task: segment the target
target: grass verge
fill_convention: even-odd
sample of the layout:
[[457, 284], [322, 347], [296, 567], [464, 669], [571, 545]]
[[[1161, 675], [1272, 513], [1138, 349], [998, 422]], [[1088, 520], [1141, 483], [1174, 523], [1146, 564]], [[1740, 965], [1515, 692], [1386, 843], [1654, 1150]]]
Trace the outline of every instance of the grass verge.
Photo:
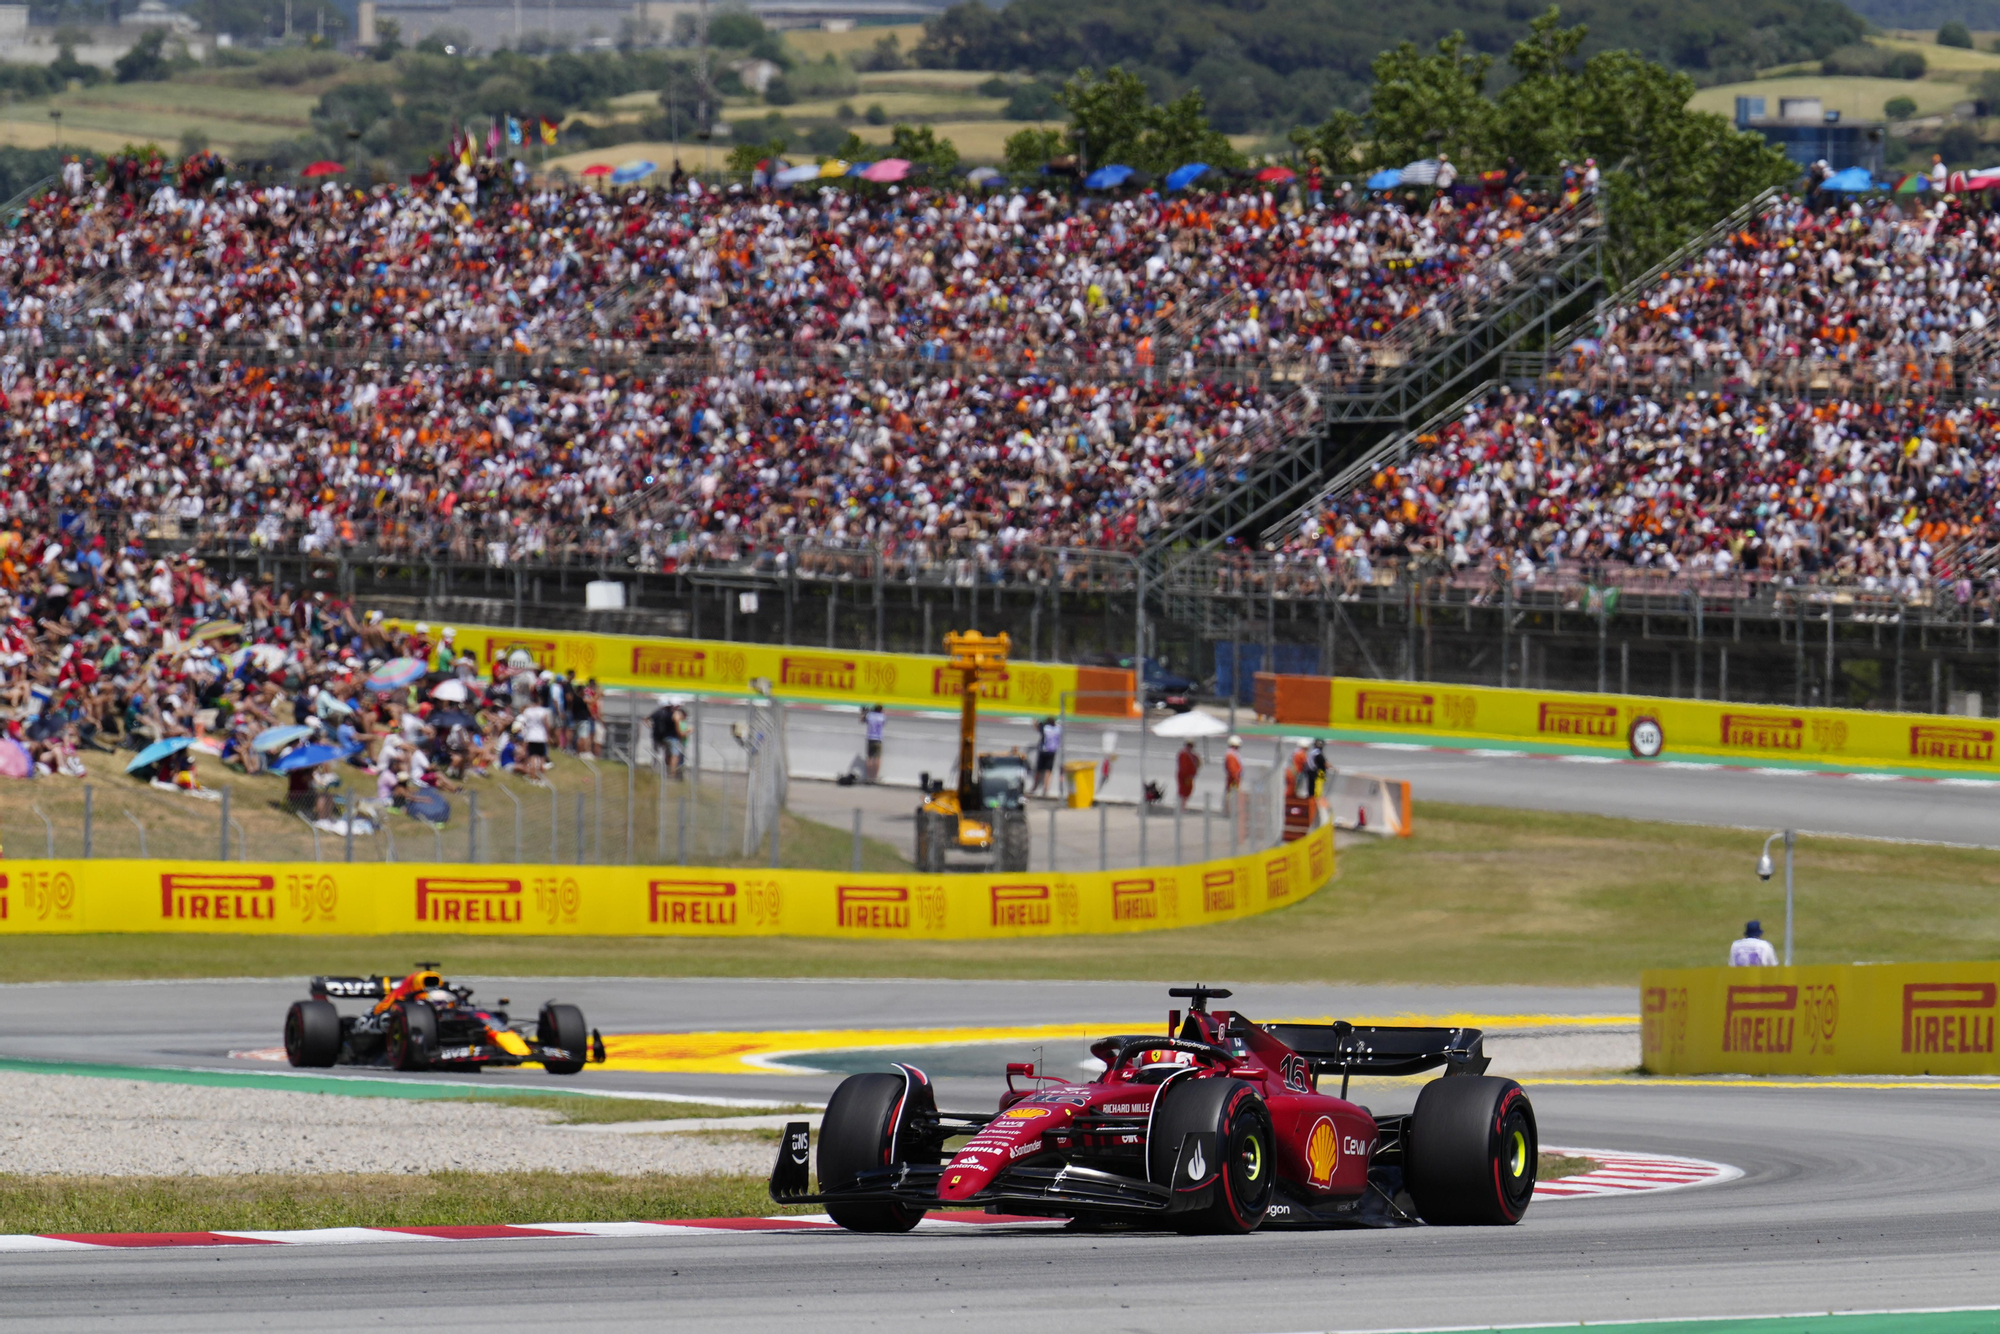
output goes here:
[[374, 1174], [143, 1178], [0, 1175], [0, 1233], [193, 1232], [231, 1230], [285, 1230], [330, 1227], [395, 1227], [684, 1219], [814, 1212], [818, 1209], [783, 1208], [770, 1201], [764, 1178], [749, 1176], [624, 1176], [539, 1171], [498, 1173]]
[[1577, 1176], [1597, 1170], [1603, 1166], [1602, 1162], [1585, 1156], [1567, 1155], [1549, 1152], [1539, 1154], [1537, 1180], [1550, 1181], [1565, 1177]]
[[[1761, 838], [1749, 831], [1419, 802], [1415, 838], [1364, 842], [1342, 852], [1337, 883], [1291, 908], [1228, 924], [1125, 936], [949, 942], [795, 939], [587, 938], [402, 935], [351, 937], [180, 935], [20, 936], [0, 939], [0, 982], [362, 972], [421, 957], [442, 959], [454, 974], [497, 976], [851, 976], [1175, 980], [1203, 977], [1312, 982], [1571, 985], [1635, 983], [1641, 968], [1718, 965], [1747, 918], [1782, 929], [1783, 882], [1758, 882], [1753, 870]], [[2000, 953], [2000, 856], [1987, 851], [1808, 837], [1798, 843], [1796, 957], [1801, 964], [1991, 958]]]

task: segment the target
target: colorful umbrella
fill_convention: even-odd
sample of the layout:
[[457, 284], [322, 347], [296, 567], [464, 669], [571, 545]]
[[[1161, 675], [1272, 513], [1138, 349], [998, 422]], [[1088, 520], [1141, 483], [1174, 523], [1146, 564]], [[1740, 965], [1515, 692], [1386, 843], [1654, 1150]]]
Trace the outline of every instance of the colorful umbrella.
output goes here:
[[815, 163], [791, 167], [778, 172], [772, 179], [772, 184], [788, 186], [818, 180], [821, 175], [821, 167]]
[[910, 174], [913, 166], [909, 161], [897, 158], [891, 158], [876, 162], [868, 166], [859, 173], [862, 179], [878, 183], [887, 183], [900, 181]]
[[607, 176], [613, 174], [614, 169], [610, 165], [598, 163], [583, 168], [580, 174], [585, 177]]
[[1373, 190], [1385, 190], [1397, 188], [1402, 182], [1402, 172], [1395, 168], [1386, 168], [1370, 176], [1365, 183], [1366, 188]]
[[1260, 182], [1269, 183], [1289, 181], [1296, 179], [1296, 174], [1292, 169], [1279, 165], [1273, 165], [1256, 172], [1255, 179]]
[[271, 727], [258, 734], [252, 741], [252, 749], [264, 753], [274, 752], [310, 735], [313, 729], [307, 725], [291, 724]]
[[0, 740], [0, 777], [17, 778], [30, 778], [33, 773], [32, 758], [23, 746], [10, 738]]
[[345, 169], [341, 163], [329, 160], [323, 160], [312, 163], [303, 169], [302, 175], [308, 178], [313, 178], [344, 173]]
[[990, 166], [980, 166], [974, 168], [966, 173], [966, 180], [973, 184], [981, 184], [989, 180], [1002, 179], [1001, 173], [997, 169]]
[[853, 168], [849, 162], [836, 158], [831, 158], [819, 164], [819, 175], [823, 178], [832, 178], [846, 176]]
[[1878, 188], [1868, 168], [1855, 166], [1833, 174], [1821, 186], [1822, 190], [1840, 192], [1866, 192]]
[[470, 697], [464, 681], [454, 678], [442, 681], [430, 691], [431, 698], [442, 701], [463, 703]]
[[612, 175], [612, 184], [631, 184], [651, 175], [657, 170], [656, 163], [644, 160], [636, 160], [620, 165]]
[[1208, 164], [1198, 162], [1183, 165], [1170, 172], [1165, 179], [1165, 186], [1170, 191], [1177, 191], [1185, 188], [1211, 170]]
[[425, 665], [421, 661], [407, 657], [399, 657], [381, 665], [372, 671], [365, 680], [364, 687], [371, 692], [390, 692], [408, 687], [426, 675]]
[[1434, 159], [1422, 159], [1405, 165], [1401, 170], [1401, 185], [1428, 185], [1435, 182], [1440, 168], [1439, 162]]
[[245, 633], [243, 625], [229, 621], [212, 621], [197, 627], [189, 637], [192, 642], [202, 642], [225, 637], [240, 637]]
[[280, 757], [269, 766], [272, 773], [285, 774], [301, 769], [310, 768], [339, 759], [342, 753], [329, 745], [315, 744], [298, 747]]
[[1922, 173], [1912, 173], [1906, 176], [1896, 185], [1894, 193], [1898, 195], [1926, 192], [1932, 188], [1929, 178]]
[[191, 737], [174, 737], [156, 742], [141, 751], [127, 766], [125, 772], [132, 773], [155, 764], [165, 758], [188, 748], [192, 742]]
[[1134, 168], [1119, 164], [1108, 164], [1090, 173], [1084, 180], [1085, 189], [1111, 189], [1121, 185], [1134, 173]]

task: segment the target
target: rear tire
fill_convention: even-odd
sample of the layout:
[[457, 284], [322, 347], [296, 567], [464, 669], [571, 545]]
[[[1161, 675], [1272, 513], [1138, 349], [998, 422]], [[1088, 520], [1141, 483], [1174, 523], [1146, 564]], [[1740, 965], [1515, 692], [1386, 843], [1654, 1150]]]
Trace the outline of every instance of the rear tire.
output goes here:
[[[869, 1073], [851, 1076], [838, 1086], [823, 1116], [818, 1158], [819, 1188], [823, 1192], [852, 1185], [861, 1172], [889, 1166], [898, 1126], [893, 1119], [900, 1111], [905, 1122], [910, 1109], [904, 1105], [906, 1080], [901, 1074]], [[835, 1223], [851, 1232], [896, 1233], [911, 1231], [924, 1216], [923, 1210], [895, 1202], [828, 1203], [827, 1212]]]
[[287, 1013], [283, 1030], [285, 1051], [289, 1064], [296, 1068], [324, 1068], [336, 1065], [342, 1044], [341, 1022], [337, 1009], [331, 1002], [314, 999], [294, 1002]]
[[1487, 1076], [1453, 1076], [1436, 1079], [1421, 1090], [1408, 1125], [1405, 1184], [1422, 1220], [1433, 1225], [1510, 1225], [1519, 1221], [1532, 1200], [1538, 1165], [1538, 1135], [1532, 1106], [1520, 1086], [1510, 1079]]
[[998, 871], [1010, 874], [1026, 872], [1029, 868], [1030, 856], [1030, 836], [1026, 809], [1010, 809], [996, 812], [995, 833], [998, 855]]
[[1150, 1181], [1173, 1186], [1177, 1194], [1190, 1187], [1189, 1165], [1178, 1160], [1187, 1133], [1203, 1133], [1216, 1148], [1217, 1159], [1203, 1175], [1213, 1175], [1209, 1203], [1168, 1216], [1169, 1226], [1188, 1234], [1245, 1234], [1260, 1226], [1269, 1207], [1275, 1184], [1275, 1144], [1269, 1111], [1253, 1087], [1239, 1080], [1180, 1076], [1167, 1085], [1157, 1100], [1147, 1150]]
[[571, 1061], [551, 1060], [542, 1062], [546, 1072], [557, 1075], [574, 1075], [582, 1070], [588, 1055], [589, 1030], [579, 1007], [549, 1001], [543, 1006], [538, 1019], [537, 1042], [545, 1046], [554, 1046], [578, 1055], [578, 1059]]
[[404, 1001], [396, 1004], [390, 1011], [385, 1047], [390, 1064], [396, 1069], [404, 1071], [420, 1071], [429, 1068], [432, 1055], [438, 1050], [436, 1014], [430, 1005], [421, 1001]]

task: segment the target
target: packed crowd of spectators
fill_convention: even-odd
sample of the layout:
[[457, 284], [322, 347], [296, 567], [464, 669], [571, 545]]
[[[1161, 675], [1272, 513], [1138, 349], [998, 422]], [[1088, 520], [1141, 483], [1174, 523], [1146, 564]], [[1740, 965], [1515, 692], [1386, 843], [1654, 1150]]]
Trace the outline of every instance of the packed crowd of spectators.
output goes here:
[[0, 290], [15, 337], [32, 340], [52, 298], [99, 344], [361, 348], [397, 358], [539, 352], [588, 342], [638, 352], [747, 358], [836, 351], [1010, 367], [1058, 361], [1142, 372], [1277, 363], [1332, 371], [1400, 328], [1442, 327], [1463, 280], [1490, 287], [1513, 280], [1511, 259], [1548, 244], [1548, 205], [1504, 189], [1418, 204], [1349, 194], [1305, 209], [1257, 191], [1182, 199], [1084, 199], [914, 189], [866, 198], [844, 192], [623, 193], [472, 178], [397, 189], [158, 183], [150, 195], [111, 184], [42, 196], [0, 242]]
[[[269, 579], [217, 577], [198, 557], [149, 557], [145, 547], [73, 542], [57, 531], [16, 528], [0, 534], [0, 774], [83, 775], [82, 754], [93, 749], [143, 761], [134, 777], [195, 796], [213, 795], [203, 771], [290, 772], [287, 806], [311, 821], [363, 816], [377, 825], [394, 809], [442, 822], [447, 808], [438, 801], [470, 777], [510, 771], [538, 781], [555, 753], [604, 754], [597, 683], [541, 669], [524, 654], [487, 664], [455, 646], [451, 630], [399, 630], [326, 594], [302, 595]], [[411, 680], [392, 689], [371, 681], [370, 672], [411, 659]], [[335, 787], [356, 800], [335, 806]]]
[[[214, 181], [205, 170], [177, 184], [157, 172], [150, 191], [75, 181], [36, 200], [0, 238], [0, 385], [12, 409], [0, 469], [16, 517], [84, 509], [115, 542], [130, 528], [174, 540], [199, 533], [292, 551], [415, 550], [498, 563], [615, 552], [649, 569], [797, 535], [844, 541], [1138, 546], [1205, 489], [1306, 426], [1318, 387], [1369, 362], [1371, 348], [1447, 329], [1551, 243], [1548, 207], [1509, 190], [1406, 202], [1350, 195], [1307, 206], [1259, 191], [1178, 199], [1062, 200], [1048, 194], [634, 191], [618, 196], [492, 177], [371, 191]], [[1310, 373], [1266, 375], [1281, 361]]]
[[1325, 498], [1284, 548], [1346, 578], [1370, 579], [1385, 561], [1417, 559], [1472, 579], [1531, 581], [1563, 569], [1613, 581], [1636, 570], [1695, 576], [1801, 576], [1913, 591], [1933, 579], [1985, 571], [2000, 533], [2000, 407], [1956, 390], [1984, 357], [2000, 310], [2000, 214], [1980, 214], [1954, 201], [1900, 200], [1813, 208], [1783, 200], [1722, 243], [1666, 274], [1637, 300], [1608, 312], [1598, 335], [1572, 347], [1554, 384], [1488, 396], [1347, 495]]

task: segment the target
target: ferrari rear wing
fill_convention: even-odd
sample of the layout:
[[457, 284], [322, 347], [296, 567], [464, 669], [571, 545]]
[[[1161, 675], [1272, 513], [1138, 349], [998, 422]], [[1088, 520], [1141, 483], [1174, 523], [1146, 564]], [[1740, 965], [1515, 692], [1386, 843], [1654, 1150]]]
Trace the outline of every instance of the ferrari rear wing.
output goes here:
[[1307, 1060], [1314, 1072], [1389, 1076], [1408, 1075], [1443, 1066], [1447, 1075], [1484, 1074], [1491, 1060], [1483, 1054], [1483, 1031], [1469, 1028], [1372, 1026], [1338, 1022], [1328, 1025], [1278, 1023], [1262, 1025], [1264, 1031]]

